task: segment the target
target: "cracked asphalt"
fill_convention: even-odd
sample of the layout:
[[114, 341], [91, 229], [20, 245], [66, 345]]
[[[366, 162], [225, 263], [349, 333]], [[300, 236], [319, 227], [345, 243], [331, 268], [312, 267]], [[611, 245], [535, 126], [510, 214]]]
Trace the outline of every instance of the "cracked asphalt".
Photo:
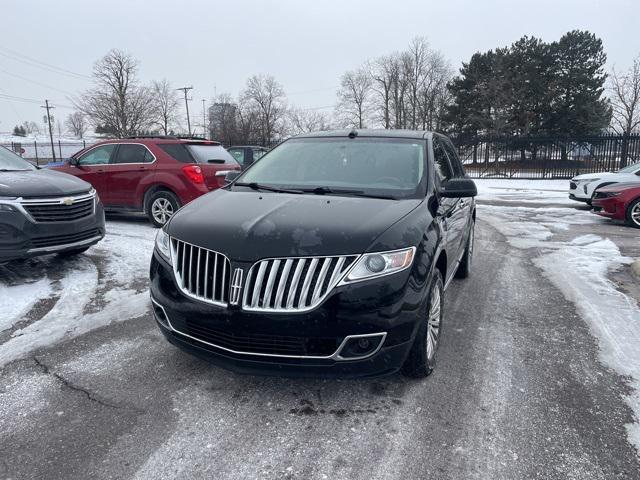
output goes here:
[[[124, 319], [39, 350], [0, 369], [0, 479], [159, 479], [163, 478], [278, 479], [423, 479], [640, 479], [640, 455], [627, 440], [626, 424], [634, 421], [633, 412], [623, 398], [630, 393], [630, 381], [599, 363], [597, 342], [573, 305], [536, 268], [530, 252], [513, 248], [504, 237], [479, 217], [473, 276], [452, 282], [445, 295], [446, 320], [436, 373], [424, 381], [409, 380], [399, 375], [365, 380], [322, 380], [243, 376], [234, 374], [187, 355], [168, 344], [155, 327], [150, 312], [130, 319]], [[37, 302], [20, 326], [41, 319], [55, 302]], [[628, 228], [619, 234], [622, 253], [640, 253]], [[147, 271], [140, 271], [136, 283], [143, 286]], [[99, 270], [105, 258], [91, 256]], [[619, 281], [627, 281], [626, 273], [618, 273]], [[630, 279], [629, 292], [637, 292]]]

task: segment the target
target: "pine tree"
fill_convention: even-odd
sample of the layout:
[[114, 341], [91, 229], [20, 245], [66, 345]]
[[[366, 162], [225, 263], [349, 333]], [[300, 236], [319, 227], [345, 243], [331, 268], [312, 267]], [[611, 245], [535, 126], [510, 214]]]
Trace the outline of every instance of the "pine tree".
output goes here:
[[606, 59], [601, 40], [590, 32], [575, 30], [566, 34], [557, 42], [550, 45], [554, 61], [554, 75], [552, 113], [546, 125], [547, 132], [554, 134], [565, 136], [594, 134], [606, 129], [610, 122], [611, 110], [603, 95], [605, 87], [606, 75], [604, 68]]

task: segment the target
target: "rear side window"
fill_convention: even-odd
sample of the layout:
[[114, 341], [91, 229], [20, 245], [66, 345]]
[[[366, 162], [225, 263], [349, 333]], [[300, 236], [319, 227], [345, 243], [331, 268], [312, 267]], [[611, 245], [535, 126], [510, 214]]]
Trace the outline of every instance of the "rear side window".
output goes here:
[[245, 158], [244, 160], [245, 154], [244, 149], [228, 149], [229, 152], [234, 158], [238, 163], [243, 164], [245, 163]]
[[195, 163], [195, 160], [184, 144], [176, 143], [172, 143], [170, 144], [158, 144], [158, 148], [159, 147], [169, 155], [176, 160], [185, 163]]
[[254, 149], [253, 152], [253, 159], [254, 163], [256, 161], [266, 154], [267, 152], [261, 149]]
[[112, 163], [119, 164], [131, 164], [150, 163], [154, 161], [154, 159], [152, 155], [145, 146], [137, 144], [121, 144], [118, 149], [115, 159]]
[[237, 165], [238, 163], [225, 148], [219, 145], [188, 144], [186, 147], [195, 159], [197, 163], [224, 164], [230, 164]]

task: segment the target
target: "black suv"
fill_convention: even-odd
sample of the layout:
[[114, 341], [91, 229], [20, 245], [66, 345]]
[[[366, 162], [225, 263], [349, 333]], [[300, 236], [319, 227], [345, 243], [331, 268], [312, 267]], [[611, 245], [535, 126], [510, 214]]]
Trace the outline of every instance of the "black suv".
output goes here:
[[68, 255], [81, 253], [102, 239], [105, 233], [105, 223], [103, 207], [95, 191], [90, 184], [73, 176], [47, 169], [39, 169], [4, 147], [0, 147], [0, 263], [12, 260], [53, 253]]
[[476, 186], [465, 174], [454, 147], [447, 137], [430, 132], [353, 130], [308, 134], [289, 139], [261, 158], [226, 187], [199, 198], [179, 211], [158, 234], [151, 266], [151, 297], [158, 326], [171, 343], [236, 371], [312, 375], [368, 376], [401, 371], [410, 376], [425, 376], [432, 372], [442, 329], [444, 291], [454, 275], [466, 277], [470, 272], [474, 235]]

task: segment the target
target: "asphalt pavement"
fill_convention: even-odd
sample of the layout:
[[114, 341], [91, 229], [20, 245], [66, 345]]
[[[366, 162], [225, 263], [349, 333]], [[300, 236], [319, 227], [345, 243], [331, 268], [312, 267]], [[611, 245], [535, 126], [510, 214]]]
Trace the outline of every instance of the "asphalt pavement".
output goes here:
[[[640, 478], [640, 456], [628, 441], [625, 425], [635, 420], [624, 398], [630, 390], [629, 381], [598, 363], [597, 343], [571, 303], [543, 277], [526, 250], [512, 248], [501, 234], [480, 219], [477, 228], [476, 253], [471, 278], [452, 282], [445, 295], [446, 319], [436, 373], [424, 380], [410, 380], [399, 375], [365, 380], [323, 380], [241, 376], [186, 355], [166, 342], [156, 328], [150, 313], [134, 319], [123, 319], [70, 340], [38, 350], [0, 370], [0, 479], [159, 479], [163, 478], [206, 479], [387, 479], [583, 479]], [[37, 305], [34, 320], [49, 308], [45, 302]]]

